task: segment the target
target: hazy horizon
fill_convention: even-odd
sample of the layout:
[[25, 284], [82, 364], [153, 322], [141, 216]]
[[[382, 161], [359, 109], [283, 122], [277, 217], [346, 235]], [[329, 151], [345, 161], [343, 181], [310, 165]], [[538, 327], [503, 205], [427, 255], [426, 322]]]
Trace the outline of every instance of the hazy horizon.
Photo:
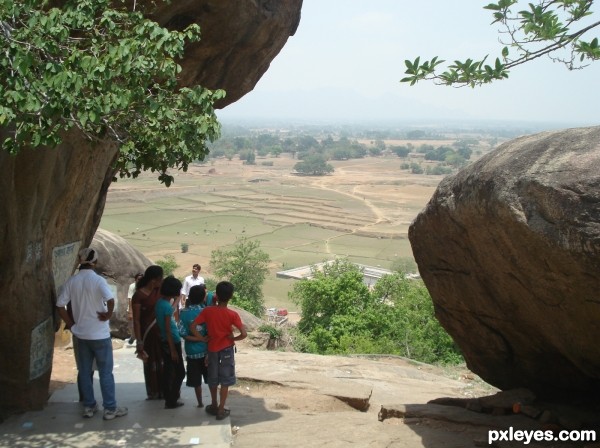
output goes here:
[[491, 13], [482, 8], [488, 3], [459, 0], [455, 2], [434, 1], [423, 3], [384, 0], [368, 3], [357, 0], [304, 0], [299, 28], [287, 43], [253, 91], [218, 113], [222, 122], [301, 122], [314, 124], [432, 122], [483, 122], [492, 121], [527, 125], [541, 124], [548, 128], [593, 125], [600, 124], [600, 91], [594, 88], [600, 78], [600, 62], [578, 71], [568, 71], [563, 65], [541, 58], [512, 70], [509, 79], [473, 89], [436, 86], [430, 83], [420, 83], [412, 87], [399, 81], [404, 75], [404, 60], [437, 56], [449, 60], [468, 57], [479, 58], [488, 54], [492, 61], [500, 52], [498, 28], [491, 24]]

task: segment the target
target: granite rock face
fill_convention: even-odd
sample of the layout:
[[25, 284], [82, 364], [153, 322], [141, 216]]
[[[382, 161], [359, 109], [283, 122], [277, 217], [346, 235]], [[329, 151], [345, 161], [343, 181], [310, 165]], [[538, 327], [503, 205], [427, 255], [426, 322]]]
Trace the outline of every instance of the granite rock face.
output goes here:
[[70, 132], [61, 146], [51, 150], [25, 150], [15, 157], [0, 150], [0, 165], [3, 174], [0, 179], [0, 288], [4, 293], [0, 303], [0, 312], [5, 323], [0, 329], [0, 358], [11, 362], [0, 362], [0, 415], [24, 410], [41, 408], [47, 400], [53, 353], [54, 335], [59, 326], [55, 305], [60, 286], [74, 271], [79, 248], [90, 242], [102, 212], [107, 190], [113, 175], [109, 169], [117, 154], [117, 148], [108, 144], [97, 150], [77, 132]]
[[[0, 363], [0, 415], [43, 407], [47, 399], [52, 362], [54, 332], [59, 328], [54, 306], [60, 286], [75, 269], [77, 250], [90, 244], [100, 221], [108, 188], [114, 175], [113, 164], [119, 150], [111, 141], [92, 143], [74, 130], [67, 133], [62, 144], [55, 148], [24, 150], [15, 157], [0, 151], [0, 248], [0, 288], [3, 292], [0, 309], [5, 325], [0, 326], [0, 340], [7, 342], [0, 345], [0, 359], [11, 361]], [[224, 107], [251, 90], [298, 25], [302, 0], [222, 1], [183, 0], [160, 5], [153, 19], [172, 28], [178, 28], [197, 20], [202, 28], [202, 42], [188, 48], [184, 59], [181, 85], [200, 84], [206, 87], [224, 89], [229, 94], [217, 107]], [[0, 139], [10, 130], [0, 127]]]
[[201, 27], [202, 41], [187, 45], [182, 67], [181, 80], [183, 85], [192, 85], [199, 84], [211, 89], [226, 89], [226, 97], [215, 105], [221, 108], [236, 101], [252, 90], [287, 41], [288, 37], [294, 34], [299, 23], [302, 0], [180, 0], [176, 2], [164, 3], [158, 7], [154, 19], [164, 27], [174, 30], [182, 30], [193, 22]]
[[443, 181], [426, 207], [409, 228], [409, 237], [421, 275], [431, 293], [438, 319], [461, 348], [470, 369], [492, 384], [502, 389], [527, 387], [541, 397], [571, 396], [597, 396], [600, 392], [600, 345], [596, 342], [600, 323], [600, 126], [521, 137], [505, 144], [455, 175]]

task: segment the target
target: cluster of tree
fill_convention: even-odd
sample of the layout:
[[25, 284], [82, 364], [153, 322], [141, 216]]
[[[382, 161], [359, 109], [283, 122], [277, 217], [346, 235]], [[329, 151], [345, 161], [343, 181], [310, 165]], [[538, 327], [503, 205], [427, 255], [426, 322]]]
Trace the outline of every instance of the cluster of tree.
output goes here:
[[227, 280], [233, 283], [235, 290], [234, 296], [231, 303], [257, 316], [262, 317], [265, 309], [262, 287], [267, 274], [270, 261], [269, 255], [260, 248], [260, 242], [243, 238], [238, 240], [230, 249], [219, 249], [212, 251], [210, 265], [215, 276], [220, 280]]
[[254, 151], [250, 150], [247, 150], [240, 152], [239, 156], [240, 160], [243, 160], [245, 164], [250, 165], [254, 165], [256, 162], [256, 156]]
[[237, 156], [242, 160], [247, 162], [249, 155], [262, 157], [271, 156], [277, 157], [283, 152], [283, 144], [287, 148], [293, 147], [293, 140], [286, 138], [282, 138], [276, 134], [263, 133], [256, 135], [248, 135], [248, 130], [236, 128], [234, 134], [223, 137], [211, 145], [209, 157], [214, 158], [219, 158], [224, 157], [230, 160]]
[[331, 173], [334, 171], [334, 167], [328, 163], [326, 159], [323, 155], [315, 153], [309, 155], [302, 161], [295, 164], [294, 169], [296, 172], [301, 174], [319, 176]]
[[[450, 337], [435, 319], [432, 301], [426, 288], [420, 280], [409, 280], [400, 270], [379, 280], [372, 291], [364, 284], [362, 271], [354, 264], [346, 260], [336, 260], [319, 271], [313, 268], [313, 278], [297, 282], [290, 293], [291, 299], [300, 306], [302, 316], [295, 335], [295, 347], [298, 351], [323, 354], [394, 354], [429, 363], [460, 363], [463, 357]], [[229, 279], [235, 285], [236, 291], [231, 303], [260, 317], [264, 316], [264, 302], [262, 286], [268, 272], [269, 256], [261, 250], [259, 242], [241, 238], [229, 249], [221, 249], [212, 251], [210, 265], [217, 279]], [[214, 288], [216, 279], [206, 278], [207, 286]], [[406, 264], [407, 260], [401, 260], [402, 267]]]
[[300, 160], [315, 154], [320, 154], [328, 160], [345, 160], [365, 157], [367, 154], [380, 155], [385, 146], [384, 141], [372, 148], [343, 136], [336, 140], [329, 134], [320, 141], [312, 135], [302, 134], [293, 136], [285, 135], [262, 133], [257, 135], [224, 137], [212, 144], [210, 150], [210, 157], [215, 158], [225, 157], [230, 160], [237, 156], [248, 163], [254, 163], [255, 158], [248, 162], [250, 158], [272, 156], [277, 157], [283, 153], [288, 153]]
[[362, 271], [354, 264], [346, 260], [338, 260], [325, 266], [321, 271], [313, 270], [313, 278], [297, 282], [290, 293], [291, 299], [301, 307], [302, 317], [298, 325], [297, 349], [306, 352], [324, 354], [394, 354], [429, 363], [457, 363], [463, 361], [459, 349], [435, 318], [433, 306], [429, 293], [420, 280], [410, 280], [400, 271], [379, 280], [372, 291], [364, 284]]
[[399, 157], [405, 158], [412, 152], [424, 154], [425, 160], [440, 161], [456, 167], [463, 166], [470, 158], [473, 153], [473, 147], [479, 144], [478, 140], [472, 138], [458, 140], [452, 144], [452, 147], [445, 145], [435, 147], [430, 144], [422, 144], [417, 147], [410, 143], [406, 145], [395, 146], [391, 146], [390, 150]]
[[449, 166], [441, 164], [429, 165], [425, 166], [425, 169], [421, 164], [414, 162], [410, 163], [406, 162], [406, 163], [401, 164], [401, 169], [405, 170], [409, 170], [413, 174], [422, 174], [424, 173], [428, 175], [447, 175], [452, 173], [453, 168]]

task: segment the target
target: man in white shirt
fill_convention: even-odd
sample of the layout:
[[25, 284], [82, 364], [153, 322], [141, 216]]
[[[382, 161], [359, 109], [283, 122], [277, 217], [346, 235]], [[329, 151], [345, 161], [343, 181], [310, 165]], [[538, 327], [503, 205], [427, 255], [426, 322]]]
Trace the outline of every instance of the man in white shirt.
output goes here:
[[201, 285], [205, 283], [204, 278], [199, 275], [202, 267], [198, 264], [194, 264], [192, 268], [192, 274], [186, 277], [183, 284], [179, 304], [180, 309], [184, 307], [186, 299], [189, 294], [189, 291], [192, 286]]
[[[112, 292], [105, 279], [93, 271], [97, 261], [97, 254], [95, 250], [86, 247], [79, 252], [80, 271], [70, 278], [64, 285], [56, 304], [58, 313], [65, 322], [65, 325], [77, 339], [78, 365], [78, 383], [81, 387], [84, 408], [83, 417], [90, 418], [97, 412], [98, 406], [94, 396], [94, 390], [92, 380], [94, 359], [98, 368], [104, 411], [103, 419], [109, 420], [126, 415], [129, 411], [124, 407], [117, 407], [113, 369], [113, 355], [109, 321], [112, 315], [115, 303]], [[72, 312], [72, 318], [65, 307], [70, 303]]]

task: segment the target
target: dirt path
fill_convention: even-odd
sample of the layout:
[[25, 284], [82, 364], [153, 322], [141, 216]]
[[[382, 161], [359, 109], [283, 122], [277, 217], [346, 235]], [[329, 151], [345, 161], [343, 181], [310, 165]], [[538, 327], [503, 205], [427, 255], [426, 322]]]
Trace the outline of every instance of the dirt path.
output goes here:
[[[368, 207], [377, 219], [371, 224], [359, 228], [368, 227], [383, 222], [388, 222], [390, 221], [382, 210], [376, 206], [369, 200], [356, 194], [355, 191], [357, 186], [353, 187], [353, 191], [352, 193], [344, 191], [339, 188], [329, 186], [326, 184], [341, 185], [328, 178], [321, 178], [310, 183], [312, 186], [320, 189], [335, 192], [339, 194], [345, 195], [362, 202]], [[345, 175], [345, 168], [338, 168], [339, 174]]]

